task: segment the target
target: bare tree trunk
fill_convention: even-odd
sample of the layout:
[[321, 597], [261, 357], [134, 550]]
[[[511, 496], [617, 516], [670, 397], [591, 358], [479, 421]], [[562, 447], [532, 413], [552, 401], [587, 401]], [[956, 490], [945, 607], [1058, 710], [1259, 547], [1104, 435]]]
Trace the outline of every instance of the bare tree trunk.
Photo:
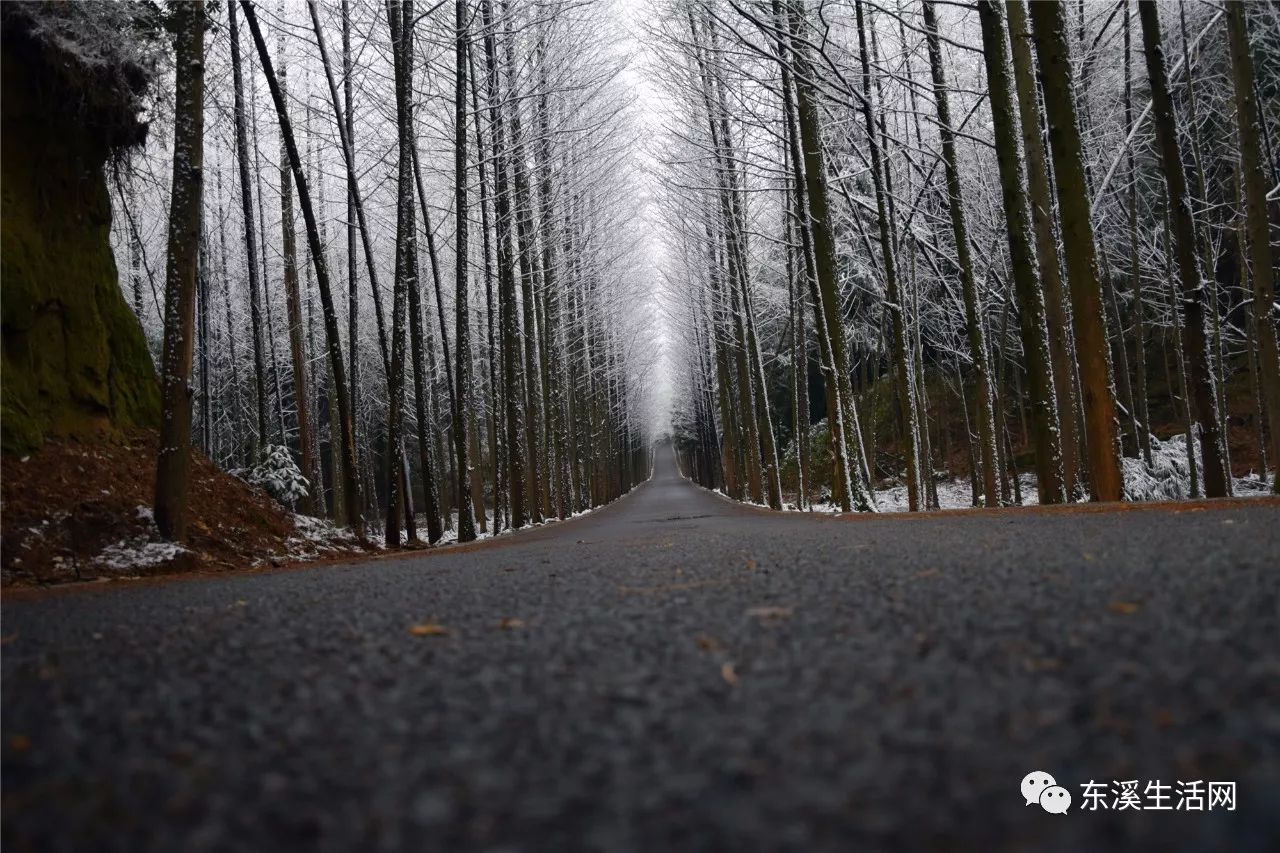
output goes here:
[[455, 368], [456, 372], [455, 387], [459, 395], [453, 408], [453, 427], [457, 464], [458, 522], [458, 542], [468, 542], [477, 538], [470, 494], [465, 484], [470, 472], [467, 440], [461, 396], [462, 390], [470, 387], [471, 360], [468, 303], [468, 217], [466, 177], [467, 165], [467, 117], [466, 102], [467, 88], [468, 12], [466, 0], [455, 0], [455, 23], [456, 31], [455, 54], [455, 199], [456, 229]]
[[[1137, 174], [1132, 146], [1127, 153], [1130, 184], [1128, 198], [1128, 212], [1130, 281], [1134, 307], [1135, 369], [1136, 386], [1135, 393], [1136, 418], [1138, 422], [1138, 443], [1147, 467], [1152, 466], [1151, 435], [1149, 415], [1146, 358], [1145, 309], [1138, 251], [1138, 236], [1137, 209], [1138, 199]], [[1124, 15], [1125, 127], [1133, 126], [1131, 55], [1132, 29], [1129, 5], [1125, 5]]]
[[505, 440], [504, 445], [507, 467], [506, 485], [509, 491], [510, 524], [514, 530], [527, 524], [525, 469], [522, 438], [523, 362], [520, 353], [519, 319], [516, 309], [515, 279], [512, 260], [510, 196], [507, 185], [507, 158], [500, 75], [498, 67], [491, 0], [482, 0], [482, 13], [488, 82], [492, 153], [495, 175], [495, 202], [501, 343], [503, 366]]
[[199, 247], [203, 182], [204, 78], [204, 11], [201, 5], [181, 5], [174, 10], [176, 60], [175, 89], [174, 150], [169, 226], [163, 349], [161, 363], [162, 414], [156, 475], [154, 517], [161, 534], [169, 540], [182, 540], [185, 536], [189, 490], [192, 415], [190, 379], [193, 353], [194, 309]]
[[[948, 193], [948, 204], [960, 273], [969, 343], [976, 381], [978, 430], [986, 505], [998, 505], [997, 484], [998, 469], [990, 369], [978, 293], [974, 277], [950, 112], [947, 87], [932, 2], [925, 2], [923, 6], [926, 35], [929, 51]], [[891, 293], [889, 302], [896, 303], [899, 299]]]
[[[492, 469], [493, 496], [493, 529], [495, 533], [502, 529], [505, 506], [505, 493], [503, 481], [503, 454], [500, 445], [502, 430], [500, 424], [500, 408], [501, 391], [498, 379], [497, 359], [498, 355], [494, 319], [496, 315], [493, 296], [494, 277], [490, 214], [489, 188], [485, 156], [486, 146], [480, 120], [481, 114], [473, 52], [468, 50], [469, 83], [477, 149], [480, 154], [477, 161], [479, 179], [486, 308], [486, 359], [489, 400], [489, 415], [487, 427], [490, 465]], [[482, 501], [476, 501], [480, 507], [481, 532], [485, 531], [485, 514]]]
[[411, 1], [387, 0], [386, 6], [392, 45], [398, 138], [398, 163], [396, 239], [392, 309], [390, 368], [387, 379], [388, 391], [386, 478], [388, 493], [385, 529], [385, 541], [388, 548], [400, 546], [401, 518], [409, 516], [407, 489], [403, 485], [400, 469], [402, 465], [402, 431], [404, 396], [405, 317], [407, 295], [413, 273], [416, 248], [414, 238], [412, 158], [409, 151], [413, 143], [410, 119], [410, 84], [411, 27], [405, 23], [412, 20]]
[[1061, 0], [1047, 0], [1031, 4], [1031, 20], [1044, 93], [1070, 291], [1084, 405], [1091, 498], [1100, 501], [1117, 501], [1123, 497], [1123, 478], [1120, 463], [1116, 410], [1109, 346], [1083, 162], [1083, 152], [1072, 85], [1071, 57], [1065, 36], [1065, 14]]
[[1167, 190], [1181, 285], [1182, 312], [1185, 322], [1183, 341], [1192, 381], [1194, 409], [1201, 433], [1201, 452], [1206, 497], [1218, 497], [1227, 495], [1228, 474], [1223, 461], [1221, 434], [1216, 393], [1209, 358], [1205, 328], [1205, 300], [1198, 262], [1196, 234], [1187, 196], [1186, 177], [1177, 135], [1177, 126], [1169, 91], [1158, 12], [1151, 2], [1139, 4], [1149, 82], [1152, 90], [1153, 117]]
[[[1274, 285], [1276, 268], [1267, 209], [1267, 181], [1261, 149], [1260, 116], [1254, 83], [1253, 63], [1246, 22], [1246, 11], [1242, 3], [1227, 3], [1227, 24], [1236, 110], [1236, 120], [1240, 161], [1240, 182], [1244, 188], [1249, 251], [1253, 281], [1253, 308], [1260, 376], [1270, 432], [1272, 460], [1280, 460], [1280, 356], [1277, 345]], [[1280, 470], [1272, 487], [1280, 494]]]
[[834, 238], [825, 177], [825, 161], [821, 138], [821, 116], [812, 88], [812, 67], [804, 47], [795, 41], [804, 11], [792, 4], [788, 14], [792, 38], [789, 63], [783, 60], [784, 73], [791, 63], [796, 69], [797, 135], [793, 138], [792, 153], [798, 176], [803, 172], [803, 182], [814, 263], [811, 297], [814, 303], [815, 331], [823, 357], [834, 468], [832, 493], [843, 511], [874, 508], [860, 469], [849, 453], [851, 441], [845, 433], [856, 426], [851, 412], [852, 398], [844, 393], [847, 382], [847, 356], [836, 282]]
[[262, 311], [260, 301], [261, 287], [258, 274], [258, 248], [254, 224], [253, 183], [250, 174], [248, 141], [243, 92], [242, 66], [238, 38], [238, 28], [234, 3], [228, 3], [229, 33], [233, 74], [235, 138], [240, 181], [247, 261], [247, 274], [250, 297], [250, 309], [255, 367], [255, 382], [257, 409], [257, 443], [259, 448], [268, 442], [266, 372], [262, 335]]
[[[352, 171], [348, 170], [347, 179], [346, 242], [348, 289], [348, 331], [350, 395], [353, 408], [352, 417], [352, 431], [357, 470], [359, 470], [361, 431], [359, 409], [360, 404], [359, 321], [357, 250], [357, 188]], [[342, 55], [344, 111], [335, 113], [335, 123], [338, 128], [345, 162], [350, 151], [350, 141], [354, 134], [353, 69], [351, 47], [351, 29], [349, 0], [341, 0], [342, 28]], [[340, 442], [337, 435], [336, 404], [332, 408], [330, 441], [333, 448], [332, 474], [335, 484], [335, 493], [339, 492]], [[323, 50], [323, 37], [317, 32], [317, 40], [322, 48], [321, 55], [332, 98], [338, 98], [332, 86], [328, 57]], [[334, 517], [338, 519], [345, 517], [335, 502]], [[357, 500], [355, 495], [345, 495], [346, 502]], [[317, 22], [312, 2], [313, 23]]]
[[1042, 118], [1038, 98], [1029, 31], [1024, 3], [1006, 2], [1013, 72], [1019, 111], [1021, 136], [1026, 164], [1027, 192], [1034, 232], [1039, 275], [1044, 290], [1050, 351], [1058, 413], [1063, 461], [1064, 484], [1068, 500], [1074, 500], [1080, 488], [1080, 437], [1077, 430], [1080, 417], [1071, 322], [1061, 276], [1057, 243], [1054, 231], [1051, 192], [1045, 151], [1041, 136]]
[[[291, 175], [282, 134], [280, 157], [280, 190], [283, 272], [295, 406], [301, 454], [301, 469], [310, 477], [316, 464], [312, 452], [313, 448], [303, 336], [303, 323], [298, 278]], [[287, 103], [288, 97], [287, 62], [284, 53], [284, 36], [281, 30], [277, 43], [278, 73], [277, 83]], [[314, 515], [313, 484], [301, 502], [301, 509], [305, 514]]]
[[984, 54], [1011, 263], [1032, 404], [1038, 489], [1041, 503], [1059, 503], [1065, 500], [1057, 407], [1054, 392], [1044, 301], [1037, 272], [1024, 186], [1025, 176], [1018, 153], [1016, 125], [1008, 67], [1001, 5], [993, 0], [980, 0], [978, 7], [983, 36]]
[[[297, 189], [299, 202], [303, 215], [324, 314], [327, 350], [334, 377], [343, 441], [343, 491], [350, 496], [360, 495], [355, 458], [353, 423], [341, 343], [328, 275], [316, 221], [284, 98], [273, 71], [270, 56], [260, 30], [252, 2], [242, 0], [242, 5], [276, 109]], [[364, 538], [364, 522], [360, 512], [360, 500], [350, 500], [347, 509], [347, 522], [358, 537]]]
[[[543, 441], [541, 424], [542, 398], [539, 347], [535, 309], [535, 292], [538, 275], [534, 249], [533, 224], [519, 99], [511, 99], [508, 127], [511, 150], [510, 163], [514, 187], [516, 239], [523, 327], [522, 343], [523, 347], [525, 449], [527, 462], [528, 509], [532, 523], [542, 523], [545, 485], [541, 461]], [[509, 92], [514, 95], [517, 89], [516, 66], [513, 43], [514, 38], [505, 39], [504, 62]], [[510, 27], [512, 16], [510, 0], [503, 0], [503, 17]]]

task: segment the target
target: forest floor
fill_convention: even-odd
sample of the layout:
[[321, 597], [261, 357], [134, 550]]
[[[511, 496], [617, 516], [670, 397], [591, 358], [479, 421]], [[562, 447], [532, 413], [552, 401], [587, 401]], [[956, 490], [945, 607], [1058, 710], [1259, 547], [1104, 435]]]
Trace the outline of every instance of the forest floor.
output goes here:
[[200, 454], [193, 451], [189, 535], [185, 547], [166, 541], [158, 533], [152, 514], [156, 451], [156, 434], [142, 431], [116, 443], [84, 443], [76, 441], [50, 441], [39, 451], [27, 457], [4, 456], [0, 490], [3, 511], [0, 527], [0, 576], [5, 586], [59, 583], [197, 572], [208, 573], [363, 553], [365, 549], [347, 534], [320, 521], [293, 515], [260, 489], [222, 471]]

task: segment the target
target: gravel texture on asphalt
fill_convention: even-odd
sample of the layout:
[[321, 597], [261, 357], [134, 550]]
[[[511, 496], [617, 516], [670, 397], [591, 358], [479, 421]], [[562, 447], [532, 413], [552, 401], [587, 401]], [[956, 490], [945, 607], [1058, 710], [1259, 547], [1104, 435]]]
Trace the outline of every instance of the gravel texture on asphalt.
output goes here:
[[[658, 448], [654, 478], [614, 505], [582, 518], [466, 548], [303, 570], [11, 596], [3, 606], [3, 839], [5, 852], [79, 850], [889, 850], [1275, 850], [1280, 828], [1280, 514], [1273, 502], [1192, 510], [1040, 511], [842, 518], [770, 513], [736, 505], [679, 479], [669, 450]], [[1082, 810], [1082, 782], [1236, 781], [1234, 811]], [[1019, 783], [1030, 770], [1048, 771], [1074, 798], [1065, 816], [1024, 804]]]

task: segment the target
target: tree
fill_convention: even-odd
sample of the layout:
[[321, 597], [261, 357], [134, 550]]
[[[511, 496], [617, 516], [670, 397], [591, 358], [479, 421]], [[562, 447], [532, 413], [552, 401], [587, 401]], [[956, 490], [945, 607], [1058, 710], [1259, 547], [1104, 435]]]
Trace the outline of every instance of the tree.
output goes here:
[[1123, 494], [1116, 407], [1109, 348], [1083, 159], [1083, 149], [1072, 82], [1071, 56], [1066, 37], [1066, 12], [1060, 0], [1046, 0], [1030, 4], [1032, 32], [1042, 83], [1069, 288], [1085, 420], [1090, 494], [1095, 501], [1119, 501]]
[[982, 31], [986, 73], [1013, 279], [1018, 302], [1023, 347], [1026, 357], [1033, 412], [1037, 478], [1041, 503], [1059, 503], [1065, 499], [1059, 438], [1059, 420], [1050, 365], [1051, 360], [1043, 294], [1040, 287], [1025, 193], [1025, 173], [1019, 156], [1015, 115], [1009, 73], [1002, 8], [995, 0], [979, 0], [978, 9]]
[[[345, 495], [357, 497], [361, 494], [356, 470], [353, 420], [341, 344], [326, 262], [311, 201], [288, 114], [285, 98], [274, 73], [270, 56], [261, 32], [251, 0], [240, 1], [272, 96], [297, 190], [299, 204], [303, 214], [312, 262], [322, 303], [327, 351], [337, 396], [342, 445], [342, 488]], [[360, 508], [361, 500], [347, 500], [347, 523], [358, 537], [364, 537], [364, 523]]]
[[[1258, 345], [1258, 365], [1270, 432], [1272, 460], [1280, 460], [1280, 358], [1277, 348], [1275, 299], [1274, 295], [1275, 261], [1267, 209], [1267, 180], [1262, 153], [1261, 115], [1256, 96], [1254, 72], [1244, 3], [1226, 3], [1226, 12], [1239, 154], [1240, 184], [1244, 187], [1249, 253], [1252, 274], [1254, 327]], [[1272, 486], [1280, 494], [1280, 470]]]
[[1045, 147], [1041, 136], [1044, 124], [1039, 102], [1030, 31], [1023, 2], [1007, 2], [1009, 40], [1027, 182], [1027, 197], [1031, 212], [1039, 276], [1044, 291], [1051, 362], [1061, 431], [1064, 483], [1068, 499], [1074, 499], [1081, 487], [1081, 436], [1078, 429], [1081, 416], [1071, 319], [1062, 279], [1059, 254], [1053, 219], [1053, 205]]
[[[280, 164], [279, 168], [283, 272], [295, 406], [304, 476], [313, 479], [318, 466], [315, 457], [315, 442], [310, 412], [306, 356], [304, 350], [302, 306], [298, 280], [297, 257], [294, 221], [292, 178], [282, 137], [280, 147]], [[277, 54], [279, 62], [278, 84], [286, 102], [288, 101], [287, 70], [284, 36], [282, 31], [277, 40]], [[321, 483], [311, 482], [307, 495], [301, 502], [305, 513], [317, 514], [314, 496]]]
[[1198, 245], [1187, 193], [1186, 176], [1164, 61], [1163, 42], [1157, 9], [1152, 2], [1141, 2], [1139, 6], [1148, 76], [1152, 92], [1155, 128], [1166, 186], [1181, 287], [1181, 304], [1184, 321], [1183, 345], [1192, 380], [1192, 406], [1199, 429], [1205, 493], [1208, 497], [1227, 496], [1229, 478], [1223, 455], [1223, 441], [1218, 414], [1218, 402], [1211, 370], [1205, 328], [1205, 298], [1196, 255]]
[[[455, 0], [455, 25], [456, 31], [455, 54], [456, 65], [455, 90], [455, 182], [456, 244], [455, 262], [456, 282], [455, 311], [456, 324], [455, 373], [455, 389], [470, 388], [471, 359], [469, 342], [468, 285], [468, 250], [467, 167], [467, 54], [469, 38], [467, 0]], [[476, 539], [475, 524], [467, 481], [470, 473], [467, 440], [460, 395], [453, 405], [453, 428], [457, 462], [458, 526], [458, 541], [467, 542]]]
[[154, 518], [162, 535], [171, 540], [181, 540], [185, 537], [189, 497], [191, 426], [192, 417], [190, 380], [193, 354], [195, 294], [199, 255], [204, 149], [204, 8], [197, 4], [181, 4], [174, 8], [175, 58], [174, 149], [165, 294], [164, 339], [161, 362], [161, 387], [162, 415], [156, 476]]
[[[986, 506], [996, 506], [999, 501], [996, 489], [996, 478], [998, 473], [991, 375], [981, 308], [974, 275], [951, 117], [937, 25], [932, 2], [925, 1], [923, 9], [947, 185], [947, 198], [961, 281], [971, 359], [976, 377], [977, 414], [979, 439]], [[890, 303], [898, 303], [899, 298], [890, 293]]]
[[257, 441], [265, 444], [267, 439], [267, 393], [265, 387], [266, 371], [262, 338], [262, 311], [260, 303], [261, 288], [256, 260], [258, 256], [257, 237], [254, 226], [253, 183], [251, 179], [247, 129], [242, 79], [243, 75], [237, 23], [234, 3], [228, 3], [229, 37], [233, 76], [235, 138], [241, 192], [245, 250], [248, 261], [246, 267], [250, 299], [251, 331], [253, 342], [257, 422]]

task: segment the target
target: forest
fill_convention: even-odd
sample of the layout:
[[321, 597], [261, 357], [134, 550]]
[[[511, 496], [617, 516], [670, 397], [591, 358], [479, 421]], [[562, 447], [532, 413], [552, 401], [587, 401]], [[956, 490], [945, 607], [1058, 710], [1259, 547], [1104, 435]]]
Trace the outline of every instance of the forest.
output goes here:
[[626, 154], [635, 135], [617, 77], [624, 61], [602, 7], [565, 2], [542, 5], [487, 0], [474, 3], [139, 4], [80, 11], [82, 27], [110, 23], [132, 33], [157, 79], [142, 105], [149, 123], [146, 146], [126, 151], [111, 164], [112, 237], [124, 295], [141, 324], [159, 374], [163, 400], [155, 520], [162, 534], [181, 540], [186, 523], [187, 445], [296, 510], [386, 542], [460, 540], [570, 516], [614, 499], [647, 475], [640, 357], [646, 312], [628, 220], [639, 179]]
[[33, 0], [0, 3], [0, 840], [8, 851], [1006, 851], [1261, 850], [1280, 835], [1280, 307], [1280, 1], [1181, 0]]
[[[612, 501], [648, 477], [653, 442], [670, 435], [684, 475], [731, 498], [779, 509], [854, 511], [1221, 497], [1274, 492], [1280, 449], [1280, 378], [1274, 286], [1280, 203], [1280, 14], [1274, 4], [1199, 2], [796, 2], [792, 0], [386, 0], [30, 5], [6, 15], [7, 30], [62, 63], [117, 94], [93, 118], [126, 129], [93, 156], [103, 175], [118, 288], [158, 379], [158, 393], [111, 390], [108, 410], [140, 394], [136, 422], [156, 427], [153, 520], [165, 540], [186, 538], [194, 457], [266, 491], [279, 506], [384, 545], [465, 540], [571, 516]], [[40, 444], [17, 435], [32, 405], [6, 402], [6, 451]]]
[[679, 311], [680, 391], [674, 417], [685, 467], [698, 482], [755, 503], [851, 510], [936, 508], [957, 474], [969, 479], [950, 495], [954, 506], [1218, 497], [1273, 489], [1280, 425], [1274, 285], [1280, 202], [1276, 148], [1280, 23], [1275, 4], [1174, 2], [766, 3], [729, 0], [672, 4], [651, 27], [662, 90], [671, 110], [661, 169], [669, 298]]

